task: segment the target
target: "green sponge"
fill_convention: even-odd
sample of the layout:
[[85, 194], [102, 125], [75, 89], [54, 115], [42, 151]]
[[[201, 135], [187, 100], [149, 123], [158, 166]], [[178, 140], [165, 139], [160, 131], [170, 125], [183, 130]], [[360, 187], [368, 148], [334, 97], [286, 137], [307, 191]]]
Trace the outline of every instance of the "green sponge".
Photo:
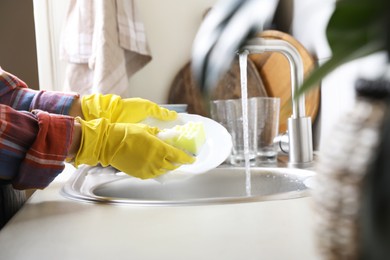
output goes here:
[[162, 130], [158, 135], [159, 138], [172, 145], [194, 155], [198, 155], [202, 147], [206, 140], [206, 137], [203, 122], [189, 122], [183, 125], [177, 125], [172, 128]]

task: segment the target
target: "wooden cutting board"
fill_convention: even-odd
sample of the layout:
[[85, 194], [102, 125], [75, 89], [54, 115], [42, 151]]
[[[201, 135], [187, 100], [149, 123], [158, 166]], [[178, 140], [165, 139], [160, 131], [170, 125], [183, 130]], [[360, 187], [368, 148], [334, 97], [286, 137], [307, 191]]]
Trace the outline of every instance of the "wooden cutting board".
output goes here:
[[193, 78], [191, 70], [191, 64], [187, 63], [177, 74], [174, 79], [170, 88], [168, 96], [168, 104], [188, 104], [187, 112], [193, 114], [198, 114], [204, 116], [208, 116], [207, 107], [205, 103], [205, 97], [203, 97], [199, 87], [197, 85]]
[[[292, 111], [291, 106], [291, 90], [290, 67], [287, 58], [282, 54], [274, 52], [268, 52], [260, 54], [252, 54], [248, 56], [250, 60], [252, 60], [260, 75], [269, 96], [281, 98], [281, 106], [279, 130], [280, 133], [284, 133], [287, 129], [287, 120], [291, 115]], [[257, 36], [269, 39], [278, 39], [286, 41], [293, 45], [297, 49], [301, 56], [303, 62], [305, 78], [309, 74], [316, 65], [316, 63], [313, 57], [303, 45], [290, 35], [279, 31], [269, 30], [261, 33]], [[313, 123], [317, 117], [320, 101], [320, 90], [318, 87], [307, 92], [305, 96], [306, 110], [306, 115], [311, 117]]]
[[[212, 94], [211, 99], [214, 100], [236, 99], [241, 98], [241, 78], [240, 73], [239, 58], [237, 57], [232, 64], [230, 70], [226, 74], [221, 80], [216, 88]], [[248, 97], [267, 97], [268, 95], [267, 91], [256, 67], [252, 61], [248, 58], [247, 69], [247, 77]]]
[[[230, 69], [221, 79], [214, 91], [212, 92], [210, 97], [203, 96], [199, 88], [193, 78], [191, 71], [190, 63], [187, 63], [178, 73], [175, 77], [170, 89], [168, 99], [168, 104], [188, 104], [188, 113], [198, 114], [204, 116], [209, 116], [209, 100], [226, 99], [236, 99], [241, 97], [241, 92], [240, 71], [238, 57], [232, 64]], [[268, 96], [268, 95], [260, 76], [258, 70], [252, 61], [248, 59], [247, 72], [248, 97]]]

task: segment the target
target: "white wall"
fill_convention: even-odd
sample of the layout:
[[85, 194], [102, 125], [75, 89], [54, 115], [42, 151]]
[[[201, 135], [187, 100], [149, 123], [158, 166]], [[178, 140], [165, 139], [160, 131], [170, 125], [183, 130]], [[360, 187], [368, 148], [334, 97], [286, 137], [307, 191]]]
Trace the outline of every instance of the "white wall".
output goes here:
[[217, 0], [164, 0], [164, 3], [160, 0], [138, 0], [140, 11], [145, 24], [148, 40], [150, 44], [153, 60], [130, 80], [130, 95], [144, 97], [160, 103], [166, 102], [170, 86], [176, 74], [189, 59], [193, 40], [200, 24], [205, 10], [212, 6]]

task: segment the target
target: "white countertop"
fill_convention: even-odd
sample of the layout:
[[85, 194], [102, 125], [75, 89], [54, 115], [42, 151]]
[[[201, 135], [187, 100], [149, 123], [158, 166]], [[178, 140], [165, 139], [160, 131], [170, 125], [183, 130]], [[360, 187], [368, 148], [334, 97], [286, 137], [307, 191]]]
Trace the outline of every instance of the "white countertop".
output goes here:
[[209, 260], [256, 260], [262, 259], [269, 260], [287, 259], [312, 260], [319, 259], [314, 232], [314, 215], [310, 197], [288, 200], [238, 204], [203, 206], [186, 206], [164, 207], [96, 204], [70, 200], [62, 196], [59, 192], [64, 182], [73, 173], [74, 168], [68, 165], [65, 170], [47, 189], [35, 192], [22, 208], [0, 232], [0, 259], [94, 259], [177, 260]]

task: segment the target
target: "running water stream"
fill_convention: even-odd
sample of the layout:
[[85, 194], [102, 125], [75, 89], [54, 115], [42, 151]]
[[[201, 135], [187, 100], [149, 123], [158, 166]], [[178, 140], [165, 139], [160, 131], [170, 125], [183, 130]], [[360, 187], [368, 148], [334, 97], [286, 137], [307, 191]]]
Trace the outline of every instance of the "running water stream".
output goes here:
[[248, 104], [247, 81], [247, 59], [248, 53], [249, 52], [245, 51], [239, 54], [240, 75], [241, 83], [242, 114], [243, 122], [244, 156], [245, 162], [246, 184], [246, 195], [251, 197], [251, 178], [250, 167], [249, 148], [248, 125]]

